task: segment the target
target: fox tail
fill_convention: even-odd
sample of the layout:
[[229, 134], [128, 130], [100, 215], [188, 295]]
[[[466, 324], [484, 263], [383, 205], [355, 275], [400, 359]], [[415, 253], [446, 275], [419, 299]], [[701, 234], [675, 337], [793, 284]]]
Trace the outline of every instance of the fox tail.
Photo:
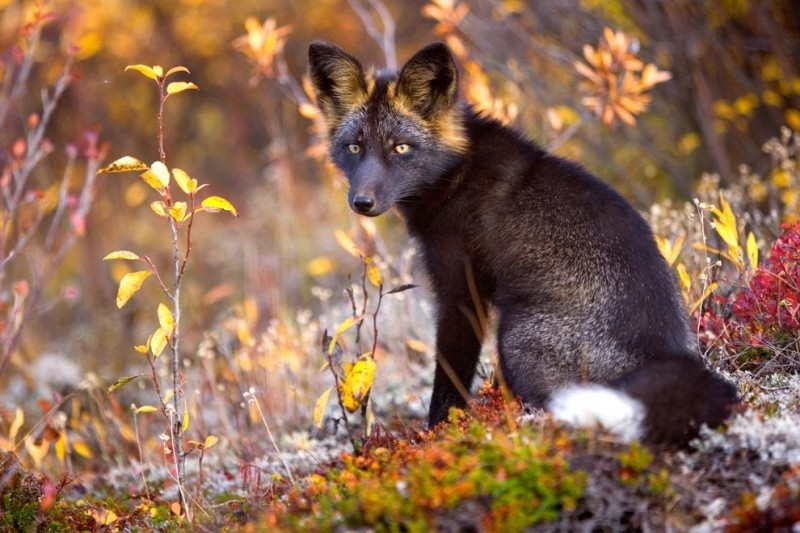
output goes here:
[[650, 444], [683, 447], [696, 437], [701, 426], [716, 427], [726, 419], [740, 400], [736, 386], [706, 367], [698, 356], [679, 356], [654, 360], [605, 385], [594, 384], [570, 386], [553, 394], [547, 406], [555, 419], [580, 427], [603, 427], [625, 443], [637, 440]]

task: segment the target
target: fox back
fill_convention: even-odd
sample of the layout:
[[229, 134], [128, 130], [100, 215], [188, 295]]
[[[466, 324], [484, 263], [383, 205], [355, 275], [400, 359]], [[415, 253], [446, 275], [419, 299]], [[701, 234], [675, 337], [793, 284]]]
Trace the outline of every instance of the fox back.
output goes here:
[[[332, 44], [314, 41], [309, 48], [309, 72], [324, 119], [331, 159], [349, 180], [348, 203], [357, 214], [374, 217], [396, 207], [419, 244], [435, 298], [437, 314], [437, 359], [429, 422], [432, 426], [446, 418], [450, 406], [463, 406], [476, 369], [484, 333], [475, 319], [485, 302], [496, 307], [500, 380], [532, 407], [550, 406], [559, 418], [577, 423], [587, 418], [574, 412], [597, 407], [596, 402], [575, 392], [574, 384], [589, 383], [604, 386], [632, 407], [619, 435], [672, 444], [685, 444], [702, 424], [719, 425], [737, 399], [735, 388], [703, 366], [674, 275], [659, 252], [647, 223], [618, 193], [577, 164], [550, 154], [513, 130], [472, 110], [458, 99], [458, 72], [450, 50], [439, 42], [423, 48], [397, 72], [366, 71], [356, 59]], [[601, 415], [589, 413], [588, 418], [611, 426]], [[665, 390], [680, 390], [680, 394], [663, 394]], [[687, 393], [684, 377], [693, 384]]]

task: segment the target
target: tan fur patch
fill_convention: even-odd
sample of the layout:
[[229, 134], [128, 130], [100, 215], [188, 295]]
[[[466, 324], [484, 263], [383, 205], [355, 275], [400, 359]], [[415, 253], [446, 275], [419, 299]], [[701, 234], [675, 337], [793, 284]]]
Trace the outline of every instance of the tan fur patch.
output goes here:
[[433, 120], [432, 127], [439, 137], [443, 139], [443, 142], [456, 152], [463, 153], [467, 152], [469, 146], [469, 142], [464, 125], [463, 118], [459, 109], [454, 107], [454, 109]]
[[390, 102], [398, 114], [405, 116], [421, 124], [425, 128], [430, 130], [441, 139], [443, 143], [456, 152], [463, 153], [467, 152], [469, 147], [469, 143], [463, 121], [463, 117], [460, 109], [456, 106], [447, 112], [428, 120], [423, 119], [413, 108], [411, 104], [407, 98], [399, 97], [394, 97]]

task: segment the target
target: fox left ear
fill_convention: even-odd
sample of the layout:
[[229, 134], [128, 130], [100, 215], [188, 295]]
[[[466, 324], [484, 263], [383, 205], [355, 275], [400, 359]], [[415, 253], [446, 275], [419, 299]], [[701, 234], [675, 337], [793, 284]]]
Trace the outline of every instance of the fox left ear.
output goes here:
[[402, 68], [399, 75], [397, 85], [397, 97], [403, 100], [410, 107], [420, 113], [423, 118], [429, 119], [449, 110], [456, 104], [458, 88], [458, 73], [453, 56], [449, 48], [441, 42], [428, 45], [415, 54]]

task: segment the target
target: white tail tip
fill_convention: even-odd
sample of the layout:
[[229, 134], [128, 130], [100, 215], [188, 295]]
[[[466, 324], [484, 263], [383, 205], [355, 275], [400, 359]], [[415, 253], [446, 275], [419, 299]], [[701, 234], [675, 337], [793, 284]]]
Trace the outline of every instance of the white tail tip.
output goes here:
[[605, 428], [626, 444], [643, 437], [643, 424], [646, 414], [645, 407], [638, 401], [624, 393], [601, 385], [574, 385], [555, 392], [546, 406], [555, 419], [581, 428]]

